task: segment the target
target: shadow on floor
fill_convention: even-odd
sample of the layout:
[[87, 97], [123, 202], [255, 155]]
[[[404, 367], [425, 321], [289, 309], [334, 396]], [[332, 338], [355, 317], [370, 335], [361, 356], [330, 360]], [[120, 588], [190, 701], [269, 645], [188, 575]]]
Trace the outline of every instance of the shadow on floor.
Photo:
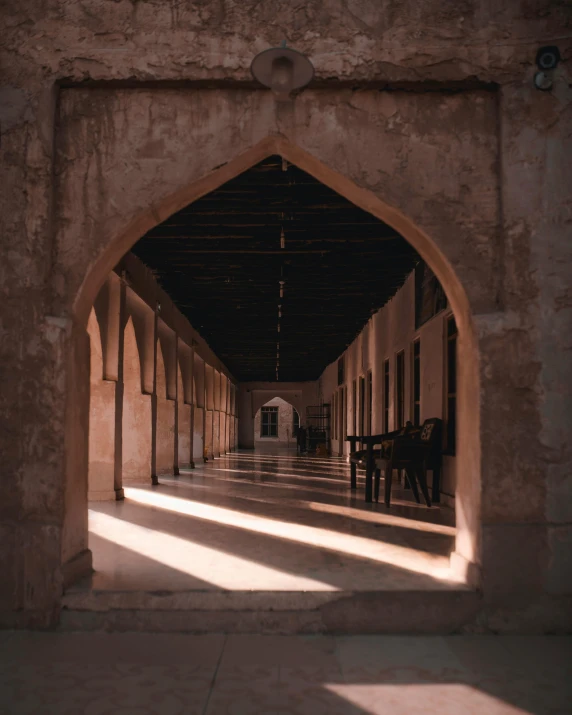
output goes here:
[[[426, 589], [447, 588], [447, 582], [442, 578], [432, 576], [447, 563], [444, 559], [415, 550], [405, 544], [385, 543], [383, 539], [373, 540], [369, 537], [322, 530], [325, 535], [321, 544], [311, 543], [312, 537], [321, 537], [322, 531], [300, 532], [298, 526], [306, 526], [268, 518], [268, 505], [262, 505], [263, 522], [257, 514], [253, 522], [247, 518], [246, 527], [225, 523], [223, 519], [235, 516], [227, 507], [213, 507], [216, 511], [205, 516], [183, 514], [126, 499], [123, 503], [95, 503], [91, 509], [91, 521], [104, 518], [103, 530], [96, 535], [148, 556], [192, 575], [198, 579], [226, 588], [241, 590], [249, 587], [262, 590], [310, 590], [313, 582], [341, 590]], [[103, 558], [94, 543], [94, 568], [107, 572], [115, 567], [112, 551]], [[157, 577], [154, 588], [170, 588]], [[356, 553], [356, 547], [369, 547], [371, 552]], [[153, 499], [153, 490], [138, 490]], [[256, 565], [267, 567], [269, 571], [260, 573]], [[286, 537], [271, 534], [280, 528]], [[129, 573], [135, 578], [134, 566], [129, 563]], [[127, 524], [133, 525], [132, 534], [123, 527]], [[283, 574], [293, 575], [295, 580], [284, 579]], [[165, 547], [157, 552], [158, 545], [162, 540]], [[293, 515], [306, 514], [301, 510], [295, 510]], [[260, 532], [261, 526], [272, 533]], [[252, 582], [249, 577], [248, 568], [252, 570]], [[302, 582], [296, 588], [296, 578]], [[197, 503], [189, 500], [194, 509]], [[238, 511], [240, 520], [245, 517]], [[198, 503], [199, 510], [205, 505]]]
[[394, 509], [390, 513], [384, 506], [380, 509], [361, 509], [361, 503], [348, 505], [347, 499], [319, 498], [305, 490], [297, 490], [294, 494], [267, 493], [266, 484], [261, 484], [257, 494], [253, 494], [249, 484], [249, 493], [241, 493], [237, 490], [227, 489], [221, 494], [217, 484], [200, 483], [185, 474], [177, 478], [161, 478], [160, 484], [168, 494], [182, 498], [187, 498], [277, 520], [286, 518], [297, 523], [375, 539], [389, 543], [399, 544], [437, 555], [449, 556], [454, 549], [454, 530], [450, 527], [439, 528], [442, 525], [419, 521], [411, 517], [409, 524], [404, 514], [412, 514], [407, 507], [400, 510]]

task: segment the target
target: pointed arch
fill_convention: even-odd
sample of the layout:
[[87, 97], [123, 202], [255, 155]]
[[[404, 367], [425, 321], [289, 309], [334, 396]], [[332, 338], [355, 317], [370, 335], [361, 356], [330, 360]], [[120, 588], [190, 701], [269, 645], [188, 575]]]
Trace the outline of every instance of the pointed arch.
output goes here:
[[[470, 570], [470, 578], [474, 583], [478, 580], [481, 544], [481, 432], [480, 424], [481, 402], [478, 341], [467, 294], [443, 248], [452, 251], [451, 244], [444, 240], [442, 227], [437, 244], [421, 226], [406, 214], [405, 207], [409, 207], [421, 217], [420, 207], [426, 200], [418, 185], [409, 191], [407, 201], [401, 200], [403, 209], [387, 203], [379, 193], [364, 187], [281, 135], [270, 135], [245, 151], [230, 158], [228, 162], [161, 198], [148, 208], [133, 216], [119, 234], [110, 232], [102, 237], [101, 247], [73, 300], [73, 313], [79, 324], [84, 326], [97, 292], [111, 269], [142, 235], [179, 210], [271, 155], [279, 154], [356, 205], [392, 227], [413, 246], [435, 273], [446, 293], [455, 316], [458, 330], [458, 443], [457, 458], [462, 465], [457, 484], [457, 549], [455, 555], [455, 565], [460, 569]], [[212, 400], [207, 398], [207, 409], [212, 409]]]
[[277, 433], [275, 438], [270, 438], [276, 440], [280, 443], [288, 443], [295, 446], [295, 438], [293, 432], [293, 413], [296, 412], [300, 417], [300, 414], [290, 399], [277, 395], [267, 400], [258, 408], [253, 418], [254, 426], [254, 438], [255, 444], [263, 442], [269, 438], [262, 436], [262, 409], [265, 407], [278, 407], [277, 422]]

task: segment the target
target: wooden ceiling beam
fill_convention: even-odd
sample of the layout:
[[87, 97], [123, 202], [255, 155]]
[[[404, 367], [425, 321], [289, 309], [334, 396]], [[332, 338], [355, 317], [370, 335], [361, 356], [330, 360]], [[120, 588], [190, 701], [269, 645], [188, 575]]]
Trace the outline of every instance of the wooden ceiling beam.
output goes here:
[[[333, 361], [357, 335], [375, 310], [383, 306], [397, 291], [418, 260], [416, 252], [392, 229], [291, 164], [284, 173], [281, 157], [271, 157], [195, 202], [150, 231], [132, 250], [154, 271], [158, 281], [238, 379], [275, 379], [276, 343], [280, 343], [280, 379], [292, 380], [316, 379], [327, 364]], [[279, 292], [279, 280], [285, 280], [280, 333], [277, 332]], [[284, 229], [286, 248], [280, 248], [280, 226]]]

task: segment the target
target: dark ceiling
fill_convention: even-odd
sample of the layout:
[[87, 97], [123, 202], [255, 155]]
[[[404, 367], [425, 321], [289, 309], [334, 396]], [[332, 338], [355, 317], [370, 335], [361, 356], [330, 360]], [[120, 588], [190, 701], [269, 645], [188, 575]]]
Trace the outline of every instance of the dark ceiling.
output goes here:
[[[276, 380], [277, 347], [279, 343], [279, 381], [316, 380], [326, 366], [344, 351], [375, 311], [384, 305], [395, 293], [418, 260], [418, 253], [394, 230], [279, 156], [270, 157], [177, 213], [145, 235], [132, 250], [155, 273], [161, 285], [239, 381]], [[284, 281], [284, 295], [280, 300], [280, 280]], [[281, 228], [284, 233], [284, 245], [281, 249]]]

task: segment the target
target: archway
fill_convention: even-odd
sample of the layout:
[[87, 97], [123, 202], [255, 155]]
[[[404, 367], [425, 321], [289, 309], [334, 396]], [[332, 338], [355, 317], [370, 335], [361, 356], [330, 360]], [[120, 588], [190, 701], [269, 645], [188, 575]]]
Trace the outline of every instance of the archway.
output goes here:
[[256, 412], [253, 419], [254, 441], [255, 449], [266, 449], [279, 448], [285, 449], [296, 448], [296, 430], [300, 423], [300, 415], [298, 411], [290, 401], [282, 397], [273, 397], [266, 401]]
[[[397, 209], [389, 206], [373, 193], [358, 186], [349, 179], [339, 174], [306, 152], [281, 138], [272, 137], [264, 140], [250, 150], [204, 178], [168, 197], [150, 214], [141, 215], [116, 239], [111, 241], [86, 279], [75, 303], [76, 315], [80, 325], [91, 297], [104, 278], [103, 274], [125, 248], [131, 246], [143, 232], [184, 205], [268, 155], [278, 153], [351, 201], [394, 228], [411, 244], [432, 268], [446, 291], [455, 315], [459, 332], [459, 418], [458, 423], [459, 445], [458, 457], [464, 466], [457, 487], [457, 547], [455, 557], [457, 567], [462, 571], [479, 562], [480, 463], [478, 362], [475, 335], [466, 294], [450, 263], [428, 235]], [[207, 373], [205, 451], [213, 456], [218, 427], [213, 419], [215, 409], [213, 388], [215, 375]], [[475, 571], [470, 578], [477, 577]]]

